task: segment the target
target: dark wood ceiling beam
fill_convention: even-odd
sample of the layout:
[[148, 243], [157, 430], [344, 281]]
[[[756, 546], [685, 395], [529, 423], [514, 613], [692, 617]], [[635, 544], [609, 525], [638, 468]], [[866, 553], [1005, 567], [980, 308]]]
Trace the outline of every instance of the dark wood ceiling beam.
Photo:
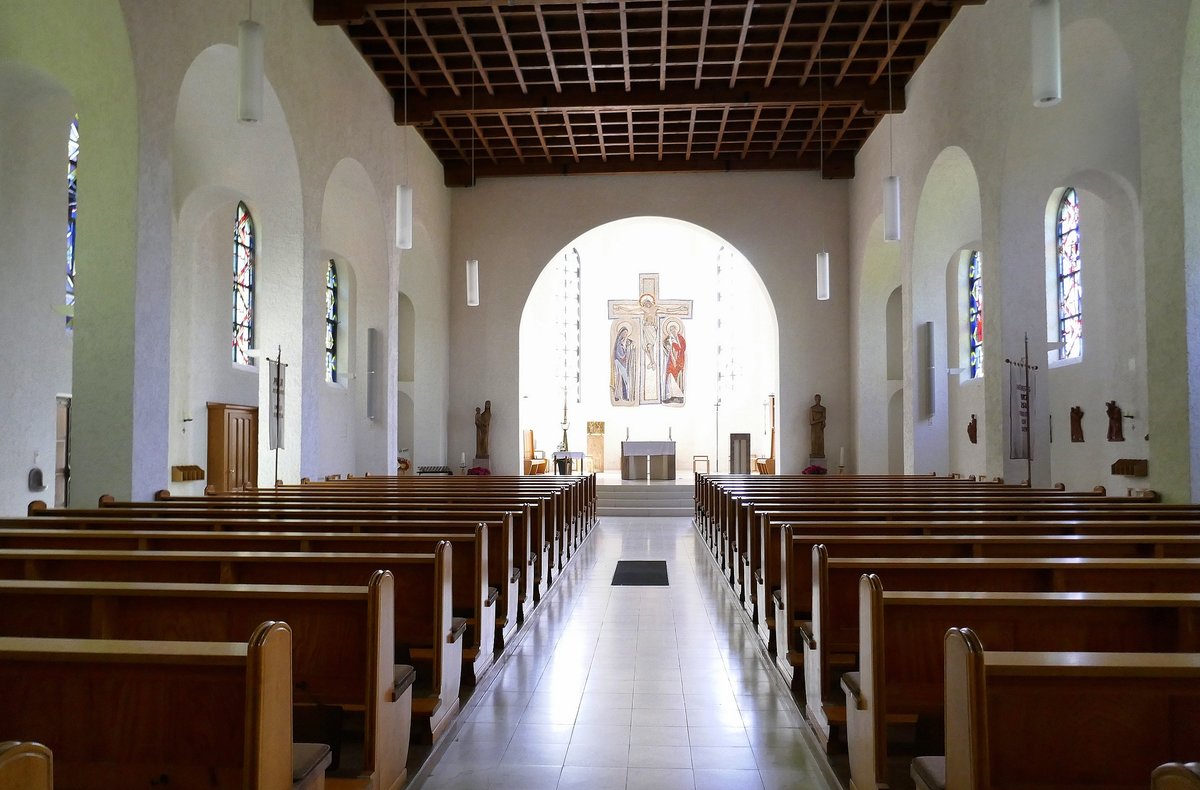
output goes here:
[[626, 111], [627, 130], [629, 142], [629, 158], [631, 162], [635, 159], [635, 149], [634, 126], [632, 109]]
[[410, 9], [409, 13], [422, 39], [438, 66], [445, 80], [455, 96], [461, 96], [461, 92], [437, 47], [430, 35], [424, 23], [416, 12]]
[[848, 57], [844, 58], [834, 85], [839, 85], [844, 78], [851, 64], [855, 59], [859, 50], [867, 35], [870, 27], [873, 23], [884, 0], [876, 0], [860, 28], [856, 40], [850, 49]]
[[[588, 157], [575, 162], [569, 160], [517, 162], [511, 159], [498, 162], [477, 164], [474, 173], [476, 180], [483, 178], [598, 174], [763, 171], [816, 171], [820, 165], [815, 154], [802, 159], [780, 158], [771, 159], [763, 153], [742, 158], [736, 156], [711, 159], [706, 157], [689, 159], [678, 155], [666, 157], [660, 162], [617, 160], [604, 162], [598, 157]], [[854, 158], [848, 154], [828, 159], [822, 171], [824, 178], [851, 179], [854, 174]], [[449, 187], [466, 187], [471, 183], [469, 166], [459, 163], [449, 163], [444, 169], [444, 184]]]
[[765, 86], [769, 87], [774, 76], [782, 50], [788, 34], [795, 9], [798, 0], [791, 0], [787, 9], [783, 23], [780, 27], [780, 31], [770, 62], [764, 82]]
[[723, 109], [716, 142], [713, 149], [713, 158], [715, 159], [719, 157], [724, 138], [726, 131], [730, 108], [726, 105]]
[[659, 90], [666, 90], [666, 78], [668, 58], [668, 0], [663, 0], [662, 4], [661, 13], [660, 54], [659, 53], [660, 65]]
[[840, 0], [835, 0], [829, 4], [824, 21], [812, 46], [801, 80], [801, 85], [806, 86], [812, 71], [813, 66], [819, 53], [822, 49], [838, 7]]
[[[772, 146], [769, 156], [772, 157], [776, 156], [785, 136], [796, 107], [789, 106], [786, 110], [784, 118]], [[820, 108], [823, 112], [824, 105]]]
[[499, 117], [513, 150], [519, 161], [523, 163], [525, 160], [523, 150], [516, 137], [506, 114], [500, 114]]
[[[366, 21], [369, 10], [380, 11], [401, 11], [405, 7], [405, 2], [374, 2], [370, 0], [312, 0], [314, 21], [319, 25], [337, 25], [358, 24]], [[493, 8], [506, 3], [499, 3], [495, 0], [408, 0], [407, 4], [410, 8], [437, 9]], [[521, 6], [551, 7], [555, 6], [574, 5], [580, 2], [586, 5], [604, 5], [612, 0], [522, 0]]]
[[659, 110], [658, 125], [658, 160], [662, 161], [664, 154], [665, 126], [665, 111], [661, 109]]
[[[562, 115], [565, 132], [567, 136], [573, 158], [577, 163], [580, 159], [579, 149], [574, 136], [572, 127], [569, 116], [565, 111]], [[550, 158], [548, 154], [548, 159]]]
[[[456, 8], [451, 10], [454, 19], [461, 34], [466, 47], [482, 80], [484, 87], [488, 94], [494, 94], [494, 90], [491, 84], [488, 72], [484, 67], [475, 46], [474, 41], [467, 29], [461, 14], [460, 14]], [[471, 82], [474, 83], [474, 77]]]
[[592, 51], [590, 46], [587, 26], [582, 3], [577, 3], [577, 16], [582, 46], [582, 52], [584, 57], [589, 86], [593, 94], [596, 90], [595, 74], [592, 59]]
[[620, 0], [618, 5], [620, 22], [621, 48], [625, 90], [631, 89], [631, 82], [629, 48], [628, 23], [625, 0]]
[[427, 92], [421, 82], [417, 73], [411, 69], [403, 47], [396, 44], [394, 37], [389, 34], [384, 23], [372, 12], [371, 19], [383, 37], [392, 53], [400, 64], [406, 79], [412, 83], [414, 88], [423, 96], [428, 96]]
[[552, 78], [556, 91], [561, 91], [561, 85], [556, 65], [553, 51], [546, 26], [544, 16], [539, 5], [536, 9], [536, 16], [545, 51], [545, 55], [547, 59]]
[[472, 160], [474, 160], [474, 142], [476, 137], [491, 161], [493, 162], [498, 160], [486, 136], [479, 125], [475, 116], [469, 116], [470, 123], [474, 136], [472, 140], [471, 152]]
[[506, 25], [501, 14], [498, 6], [493, 6], [493, 15], [505, 46], [508, 55], [516, 78], [522, 93], [528, 93], [528, 88]]
[[687, 136], [687, 143], [685, 157], [686, 160], [690, 161], [692, 157], [692, 150], [694, 141], [695, 125], [698, 111], [696, 107], [692, 107], [691, 110]]
[[887, 32], [889, 43], [885, 57], [881, 59], [874, 75], [871, 79], [871, 84], [875, 84], [885, 72], [891, 63], [897, 48], [901, 43], [926, 4], [926, 0], [913, 0], [909, 17], [901, 25], [896, 35], [892, 38], [890, 28]]
[[440, 118], [439, 123], [440, 127], [456, 150], [460, 158], [465, 161], [467, 160], [467, 154], [463, 149], [457, 137], [450, 128], [444, 118]]
[[812, 125], [811, 125], [797, 154], [802, 157], [808, 152], [814, 138], [818, 140], [818, 156], [823, 158], [824, 146], [824, 123], [825, 115], [828, 105], [823, 105], [818, 109], [818, 114]]
[[838, 131], [827, 150], [827, 156], [832, 156], [835, 152], [837, 147], [841, 142], [843, 138], [858, 114], [860, 107], [856, 105], [851, 110], [846, 120]]
[[699, 89], [701, 81], [704, 63], [706, 41], [707, 40], [709, 20], [711, 11], [711, 0], [707, 0], [704, 5], [697, 59], [695, 81], [694, 88]]
[[600, 110], [596, 109], [594, 113], [597, 137], [600, 150], [601, 159], [605, 162], [609, 161], [605, 143], [603, 125]]
[[547, 163], [553, 162], [553, 158], [546, 140], [544, 132], [536, 115], [532, 115], [531, 120], [543, 151]]
[[760, 120], [763, 108], [761, 105], [756, 108], [743, 146], [742, 157], [744, 159], [748, 156], [752, 142], [756, 133], [758, 124]]
[[733, 88], [736, 83], [745, 47], [747, 37], [750, 27], [750, 23], [755, 3], [754, 0], [748, 0], [740, 32], [735, 54], [733, 60], [729, 87]]
[[817, 106], [823, 102], [837, 105], [862, 104], [865, 111], [873, 113], [902, 112], [905, 106], [904, 86], [896, 87], [890, 102], [886, 85], [868, 86], [861, 80], [847, 80], [839, 87], [821, 91], [816, 84], [804, 88], [777, 82], [771, 88], [742, 86], [734, 89], [708, 85], [696, 91], [681, 87], [660, 92], [656, 87], [637, 82], [628, 93], [618, 85], [598, 87], [595, 93], [582, 86], [566, 88], [560, 91], [523, 94], [513, 91], [478, 97], [473, 106], [468, 97], [437, 99], [409, 97], [409, 124], [426, 125], [440, 115], [459, 115], [473, 112], [527, 112], [573, 110], [590, 110], [596, 107], [617, 109], [700, 108], [758, 105], [788, 106], [792, 105]]

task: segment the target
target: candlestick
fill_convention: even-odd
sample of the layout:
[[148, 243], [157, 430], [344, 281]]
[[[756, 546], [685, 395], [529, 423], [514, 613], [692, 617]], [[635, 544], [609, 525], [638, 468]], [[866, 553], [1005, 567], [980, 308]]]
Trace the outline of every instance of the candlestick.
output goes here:
[[460, 465], [466, 466], [465, 465], [465, 450], [461, 455], [460, 461]]
[[841, 446], [839, 454], [839, 467], [845, 467], [845, 450], [844, 446]]

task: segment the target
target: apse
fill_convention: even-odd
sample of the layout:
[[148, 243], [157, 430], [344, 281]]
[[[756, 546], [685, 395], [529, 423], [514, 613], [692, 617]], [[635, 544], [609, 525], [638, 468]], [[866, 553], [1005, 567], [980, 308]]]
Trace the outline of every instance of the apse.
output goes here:
[[709, 456], [712, 471], [728, 470], [730, 433], [750, 434], [753, 457], [772, 457], [770, 399], [779, 390], [779, 328], [774, 306], [753, 264], [727, 241], [700, 226], [669, 218], [648, 216], [624, 219], [598, 226], [565, 245], [545, 266], [527, 298], [520, 325], [520, 422], [523, 431], [532, 430], [535, 448], [549, 457], [563, 447], [587, 455], [586, 470], [619, 472], [621, 440], [674, 440], [679, 477], [688, 477], [694, 455]]

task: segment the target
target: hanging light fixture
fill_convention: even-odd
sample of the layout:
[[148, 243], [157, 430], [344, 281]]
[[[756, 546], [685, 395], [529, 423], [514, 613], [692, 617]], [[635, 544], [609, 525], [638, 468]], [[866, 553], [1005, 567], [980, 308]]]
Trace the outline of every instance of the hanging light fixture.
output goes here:
[[1033, 102], [1036, 107], [1056, 106], [1062, 99], [1061, 53], [1061, 33], [1059, 0], [1032, 0], [1031, 11], [1032, 33], [1031, 37], [1032, 51], [1031, 59]]
[[[824, 302], [830, 298], [829, 269], [829, 254], [825, 246], [825, 217], [822, 211], [821, 227], [822, 243], [823, 250], [816, 254], [816, 299]], [[818, 171], [819, 175], [823, 180], [824, 153], [823, 140], [823, 131], [825, 107], [823, 103], [823, 73], [820, 46], [817, 55], [819, 106], [819, 162]]]
[[253, 6], [250, 0], [248, 18], [238, 24], [239, 94], [238, 121], [245, 123], [256, 123], [261, 120], [263, 104], [264, 60], [264, 35], [262, 26], [253, 20]]
[[[413, 245], [413, 191], [411, 186], [403, 182], [396, 188], [396, 248], [409, 251]], [[404, 80], [402, 88], [403, 119], [402, 138], [403, 149], [402, 155], [405, 180], [409, 175], [407, 106], [408, 65], [407, 46], [408, 8], [406, 0], [403, 9], [404, 19], [402, 37], [403, 46], [402, 50], [403, 56]]]
[[[466, 264], [467, 296], [467, 306], [474, 307], [479, 306], [479, 261], [475, 259], [467, 259]], [[469, 184], [472, 188], [475, 182], [474, 167], [475, 152], [474, 111], [474, 92], [475, 82], [474, 75], [472, 71], [471, 94], [471, 107], [472, 113], [470, 117], [471, 127], [470, 178]]]
[[466, 301], [468, 307], [475, 307], [479, 305], [479, 261], [476, 259], [468, 259], [466, 262], [466, 272], [467, 292]]
[[886, 0], [885, 9], [887, 32], [887, 53], [889, 124], [889, 176], [885, 179], [883, 191], [884, 237], [886, 241], [899, 241], [901, 237], [900, 222], [901, 213], [899, 177], [894, 174], [894, 118], [892, 67], [892, 55], [890, 17], [890, 0]]

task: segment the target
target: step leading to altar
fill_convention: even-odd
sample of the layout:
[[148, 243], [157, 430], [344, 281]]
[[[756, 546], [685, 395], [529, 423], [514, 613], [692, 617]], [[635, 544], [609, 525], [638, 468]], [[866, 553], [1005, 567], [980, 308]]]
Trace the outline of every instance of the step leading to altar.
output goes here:
[[639, 485], [597, 484], [597, 511], [599, 516], [668, 517], [692, 517], [694, 509], [692, 485]]

